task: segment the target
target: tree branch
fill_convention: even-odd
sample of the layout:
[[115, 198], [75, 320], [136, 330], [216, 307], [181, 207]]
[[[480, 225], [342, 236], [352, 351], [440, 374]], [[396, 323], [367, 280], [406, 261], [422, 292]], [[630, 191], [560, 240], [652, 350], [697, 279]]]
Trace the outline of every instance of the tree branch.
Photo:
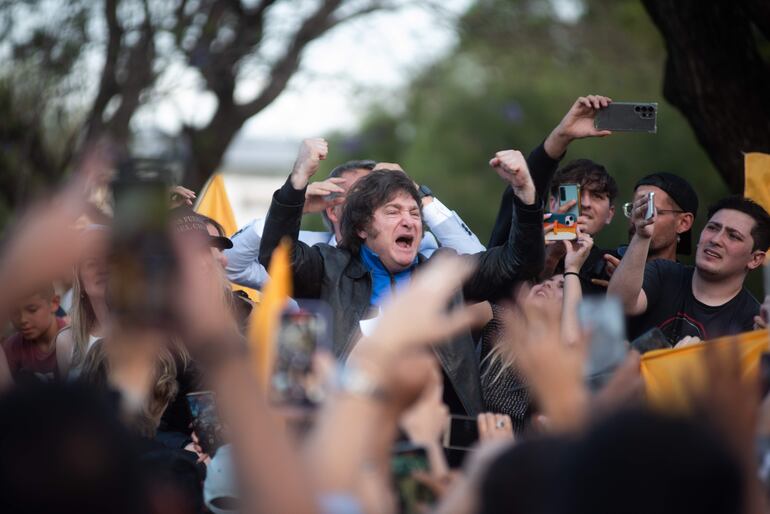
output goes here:
[[253, 100], [239, 106], [238, 111], [239, 118], [244, 121], [262, 110], [280, 95], [299, 66], [301, 54], [307, 45], [316, 39], [336, 24], [333, 18], [333, 13], [341, 3], [341, 0], [325, 0], [314, 13], [305, 20], [294, 36], [286, 53], [274, 63], [270, 71], [267, 84]]
[[107, 48], [97, 96], [93, 103], [88, 117], [86, 121], [86, 141], [90, 141], [102, 131], [104, 126], [102, 117], [109, 102], [119, 91], [117, 77], [117, 66], [121, 50], [124, 31], [118, 19], [117, 8], [120, 0], [104, 0], [104, 14], [108, 32]]

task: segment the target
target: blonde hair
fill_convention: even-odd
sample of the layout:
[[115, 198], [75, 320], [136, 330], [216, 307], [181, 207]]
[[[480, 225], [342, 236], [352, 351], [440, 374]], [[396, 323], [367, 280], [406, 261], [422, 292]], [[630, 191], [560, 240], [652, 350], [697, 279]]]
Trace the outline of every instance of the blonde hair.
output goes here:
[[76, 266], [74, 271], [73, 292], [73, 299], [70, 313], [72, 337], [74, 344], [72, 359], [70, 368], [77, 368], [84, 362], [89, 345], [90, 336], [97, 323], [96, 315], [89, 298], [80, 280], [79, 266]]
[[[166, 348], [162, 348], [155, 363], [155, 374], [153, 386], [147, 399], [140, 412], [132, 415], [127, 420], [130, 427], [134, 429], [140, 434], [147, 437], [154, 437], [157, 431], [162, 414], [177, 395], [179, 388], [177, 380], [177, 366], [171, 351]], [[106, 388], [110, 368], [104, 340], [100, 339], [94, 343], [85, 356], [81, 377], [85, 382]]]

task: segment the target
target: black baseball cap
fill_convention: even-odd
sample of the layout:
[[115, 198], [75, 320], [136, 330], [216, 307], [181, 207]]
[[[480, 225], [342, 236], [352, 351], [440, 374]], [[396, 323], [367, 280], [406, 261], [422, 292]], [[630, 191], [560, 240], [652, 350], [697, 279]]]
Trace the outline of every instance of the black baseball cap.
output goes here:
[[186, 237], [198, 237], [205, 245], [221, 249], [229, 249], [233, 247], [233, 243], [229, 238], [221, 236], [211, 236], [208, 232], [206, 225], [206, 219], [196, 213], [187, 207], [184, 206], [172, 209], [170, 216], [172, 232], [182, 234]]
[[[680, 209], [696, 217], [698, 208], [698, 198], [696, 193], [688, 181], [677, 175], [666, 172], [658, 172], [646, 176], [639, 180], [635, 186], [634, 191], [639, 187], [643, 185], [655, 186], [667, 193]], [[679, 235], [679, 241], [677, 245], [677, 254], [688, 255], [692, 254], [692, 227], [691, 229]]]

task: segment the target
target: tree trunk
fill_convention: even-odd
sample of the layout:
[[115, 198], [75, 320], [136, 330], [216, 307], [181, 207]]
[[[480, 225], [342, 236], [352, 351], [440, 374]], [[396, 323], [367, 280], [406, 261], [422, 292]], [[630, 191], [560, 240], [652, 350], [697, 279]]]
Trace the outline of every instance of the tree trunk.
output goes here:
[[234, 109], [219, 108], [208, 125], [202, 128], [184, 127], [184, 133], [189, 141], [192, 157], [192, 161], [186, 172], [183, 185], [195, 191], [200, 191], [205, 183], [221, 164], [225, 153], [236, 134], [240, 129], [244, 122]]
[[[769, 20], [751, 20], [749, 6], [751, 0], [641, 0], [664, 39], [668, 54], [665, 69], [663, 93], [665, 98], [682, 112], [692, 127], [697, 138], [732, 192], [742, 193], [744, 184], [743, 152], [758, 151], [770, 153], [770, 68], [758, 52], [752, 23], [764, 28]], [[754, 16], [761, 14], [754, 8]]]

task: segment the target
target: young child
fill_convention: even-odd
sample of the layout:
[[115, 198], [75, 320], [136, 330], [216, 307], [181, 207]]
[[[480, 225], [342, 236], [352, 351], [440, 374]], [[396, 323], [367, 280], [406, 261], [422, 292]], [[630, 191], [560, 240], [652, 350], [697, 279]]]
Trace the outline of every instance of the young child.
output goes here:
[[11, 321], [16, 332], [2, 343], [11, 376], [17, 381], [33, 376], [40, 380], [49, 381], [58, 378], [58, 371], [55, 348], [55, 339], [58, 332], [65, 326], [65, 322], [56, 316], [60, 303], [59, 296], [55, 294], [53, 286], [49, 286], [21, 301], [11, 310]]

